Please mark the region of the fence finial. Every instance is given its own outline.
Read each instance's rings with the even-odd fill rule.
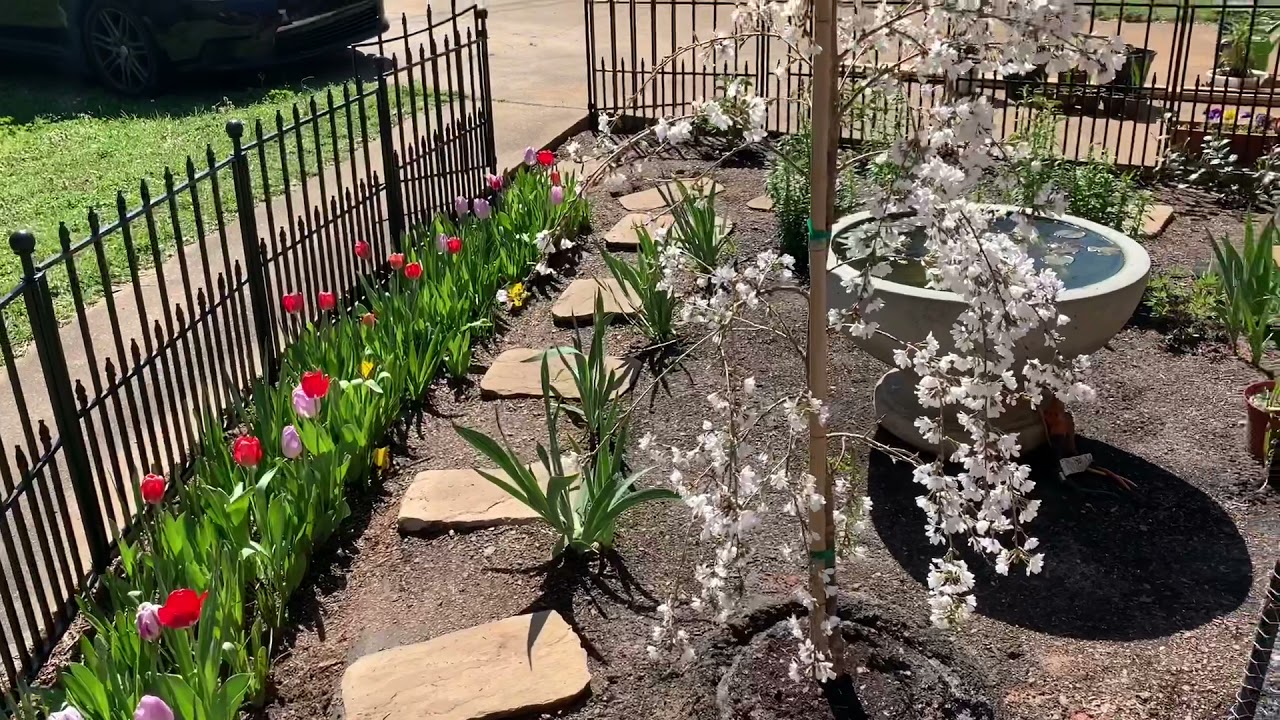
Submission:
[[[227,135],[234,141],[239,142],[243,136],[244,128],[243,122],[238,119],[232,119],[226,123],[225,128]]]
[[[13,232],[10,236],[9,241],[11,249],[21,258],[25,277],[32,277],[35,273],[33,254],[36,247],[36,238],[31,230],[25,229]]]

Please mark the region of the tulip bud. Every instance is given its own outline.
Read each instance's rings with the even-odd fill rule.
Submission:
[[[537,165],[538,159],[537,151],[532,147],[528,147],[524,154],[524,163],[528,166],[532,166]]]
[[[150,695],[144,695],[140,700],[134,715],[134,720],[174,720],[175,716],[172,710],[161,698]]]
[[[470,204],[466,197],[461,196],[457,196],[454,201],[453,207],[455,215],[460,222],[462,220],[468,215]]]
[[[136,612],[136,625],[139,636],[146,641],[156,641],[162,633],[162,627],[158,616],[159,606],[148,602],[142,602]]]
[[[473,211],[478,220],[487,220],[490,216],[491,212],[491,208],[488,202],[482,198],[478,198],[473,201]]]
[[[296,428],[292,425],[287,425],[282,429],[281,438],[281,450],[283,455],[289,459],[296,459],[303,453],[303,444]]]
[[[311,397],[301,386],[297,386],[292,394],[292,401],[295,411],[299,417],[310,419],[315,417],[319,414],[320,408],[320,399]]]
[[[557,185],[552,187],[550,193],[550,200],[553,205],[557,206],[563,203],[564,199],[564,191],[562,187]]]

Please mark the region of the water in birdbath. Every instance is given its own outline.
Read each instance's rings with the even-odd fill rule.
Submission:
[[[1037,217],[1032,220],[1039,238],[1025,246],[1036,270],[1048,268],[1053,270],[1068,290],[1097,283],[1118,273],[1124,264],[1124,254],[1117,244],[1103,235],[1063,220]],[[890,262],[890,272],[882,278],[897,283],[922,288],[927,286],[923,230],[914,233],[903,255],[907,257]],[[1015,225],[1015,220],[1005,217],[991,223],[1000,231],[1011,231]]]

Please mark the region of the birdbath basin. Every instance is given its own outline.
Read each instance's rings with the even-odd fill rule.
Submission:
[[[1096,352],[1125,325],[1139,303],[1148,279],[1151,260],[1143,247],[1125,234],[1084,219],[1068,215],[1032,218],[1040,237],[1026,249],[1036,269],[1053,268],[1066,287],[1059,296],[1058,310],[1071,320],[1061,329],[1060,351],[1067,357]],[[872,278],[874,293],[885,305],[871,317],[886,333],[907,342],[921,342],[932,332],[944,352],[952,352],[951,327],[966,304],[954,293],[926,287],[923,236],[909,242],[905,261],[895,263],[887,276]],[[871,338],[854,338],[860,347],[894,369],[882,376],[874,393],[875,410],[884,428],[912,446],[932,453],[938,448],[922,439],[914,424],[916,417],[927,414],[915,399],[916,374],[909,370],[895,369],[892,352],[900,345],[879,333]],[[847,250],[840,238],[878,221],[867,211],[843,217],[835,225],[826,269],[830,307],[849,306],[853,300],[841,284],[860,272],[848,263]],[[1002,430],[1018,434],[1023,450],[1029,450],[1045,442],[1044,427],[1037,411],[1025,403],[1006,410],[995,422]],[[1043,336],[1026,337],[1015,350],[1018,372],[1027,359],[1045,356]],[[954,439],[964,437],[953,422],[948,422],[948,432]],[[1012,228],[1012,218],[1000,218],[994,225]],[[995,209],[1013,211],[1012,207],[990,206]]]

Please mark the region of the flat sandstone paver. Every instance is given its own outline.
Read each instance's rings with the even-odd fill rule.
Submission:
[[[481,380],[480,385],[482,399],[542,398],[540,349],[514,348],[503,352],[492,363]],[[570,371],[563,363],[573,361],[570,357],[560,358],[552,356],[548,360],[551,385],[566,399],[580,399]],[[626,362],[622,358],[608,357],[605,366],[620,373],[627,373]],[[629,387],[629,383],[624,383],[618,392],[625,392]]]
[[[606,233],[604,240],[607,246],[616,249],[634,250],[639,247],[638,227],[647,227],[652,236],[660,229],[667,230],[674,224],[674,217],[670,214],[665,214],[652,218],[643,213],[632,213],[625,216],[611,229]],[[725,235],[733,230],[733,220],[719,215],[716,222]]]
[[[1168,205],[1158,204],[1152,206],[1148,212],[1142,227],[1142,235],[1146,238],[1154,238],[1161,234],[1166,228],[1172,219],[1174,212],[1174,208]]]
[[[709,178],[703,178],[696,181],[672,181],[663,186],[653,188],[623,196],[618,200],[624,209],[634,212],[646,212],[669,206],[672,201],[679,200],[681,196],[677,186],[677,182],[683,182],[687,191],[696,194],[707,194],[713,187],[717,194],[723,192],[724,187]]]
[[[346,720],[474,720],[532,714],[560,707],[588,691],[591,678],[584,649],[577,635],[556,611],[545,611],[533,614],[521,615],[451,633],[424,642],[395,648],[360,657],[344,673],[341,689]]]
[[[760,211],[772,211],[774,206],[771,198],[767,194],[750,199],[747,203],[748,208]]]
[[[622,286],[614,278],[580,278],[572,281],[552,306],[553,319],[558,323],[591,322],[594,316],[596,297],[600,298],[604,312],[618,316],[629,316],[638,312],[640,303],[630,288]]]
[[[402,498],[398,519],[399,532],[411,533],[435,530],[472,529],[503,525],[525,524],[538,520],[538,514],[484,477],[476,469],[431,470],[419,473]],[[530,466],[545,491],[549,475],[541,462],[534,462]],[[488,473],[502,479],[507,477],[503,470],[485,469]],[[567,464],[564,468],[567,473],[576,472],[576,467]]]

